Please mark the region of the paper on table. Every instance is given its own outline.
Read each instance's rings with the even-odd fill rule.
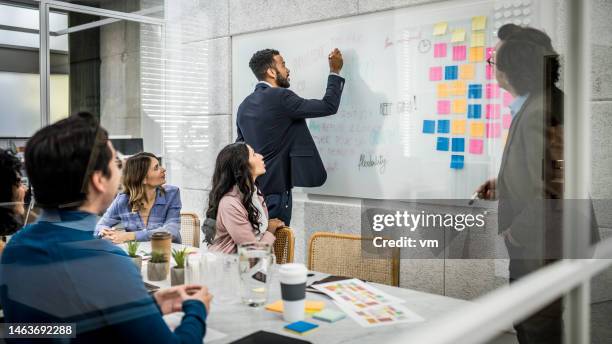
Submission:
[[[179,326],[185,313],[179,312],[174,313],[163,316],[164,321],[165,321],[169,328],[173,331]],[[207,326],[206,331],[205,337],[203,339],[203,343],[208,343],[216,340],[221,339],[227,336],[227,334],[221,332],[213,329]]]

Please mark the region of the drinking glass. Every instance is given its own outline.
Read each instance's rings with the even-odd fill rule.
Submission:
[[[267,302],[269,286],[272,275],[272,270],[275,259],[273,254],[271,245],[259,242],[252,242],[239,245],[238,249],[240,280],[240,294],[243,303],[252,307],[259,307],[263,305]]]

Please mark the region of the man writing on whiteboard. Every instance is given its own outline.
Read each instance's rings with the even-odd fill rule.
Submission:
[[[330,72],[325,93],[322,99],[303,99],[290,90],[290,73],[280,52],[272,49],[264,49],[255,53],[249,62],[249,66],[259,81],[254,90],[240,105],[237,112],[237,141],[245,141],[257,152],[263,155],[266,166],[266,173],[258,178],[259,187],[264,195],[269,212],[269,218],[278,218],[289,226],[291,218],[292,204],[291,190],[293,186],[310,187],[321,186],[326,180],[327,174],[306,123],[305,119],[328,116],[337,113],[345,80],[338,75],[343,65],[342,53],[336,48],[328,56]]]

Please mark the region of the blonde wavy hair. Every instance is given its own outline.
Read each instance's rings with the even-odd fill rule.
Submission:
[[[123,192],[129,197],[128,205],[132,212],[134,212],[142,210],[145,203],[149,201],[147,198],[145,186],[143,182],[147,175],[151,164],[151,158],[158,159],[154,154],[146,152],[141,152],[127,159],[123,168],[123,180],[122,178]],[[160,187],[162,194],[165,190],[161,187]]]

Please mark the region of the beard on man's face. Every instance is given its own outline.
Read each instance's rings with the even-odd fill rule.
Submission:
[[[290,82],[289,82],[288,78],[283,77],[280,72],[277,71],[276,76],[276,82],[279,87],[285,88],[289,88],[290,86]]]

